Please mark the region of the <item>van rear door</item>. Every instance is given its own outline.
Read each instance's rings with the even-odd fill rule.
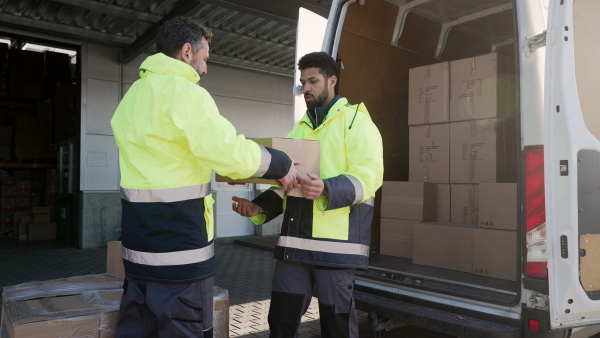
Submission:
[[[299,8],[299,17],[297,27],[296,45],[295,66],[296,69],[294,77],[294,123],[300,120],[306,111],[306,105],[304,101],[300,84],[300,72],[297,68],[298,60],[306,54],[312,52],[321,51],[327,23],[327,19],[319,15],[304,8]]]
[[[598,33],[598,20],[600,12],[600,0],[559,0],[550,2],[546,46],[546,65],[544,110],[545,118],[545,177],[548,250],[548,267],[551,328],[584,326],[600,322],[600,74],[600,37]]]

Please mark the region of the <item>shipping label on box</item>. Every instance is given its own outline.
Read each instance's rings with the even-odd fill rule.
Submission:
[[[444,123],[449,121],[449,62],[444,62],[435,64],[409,69],[409,93],[408,98],[409,102],[408,111],[408,125],[414,125],[436,123]]]
[[[516,89],[514,82],[514,61],[510,58],[498,53],[493,53],[450,62],[450,121],[461,121],[477,119],[502,118],[509,118],[514,115],[515,105],[513,93]]]
[[[259,138],[251,140],[265,147],[276,149],[285,152],[291,158],[302,161],[303,162],[295,167],[303,178],[309,177],[305,174],[310,172],[320,176],[320,149],[318,140],[303,140],[287,138]],[[235,180],[216,174],[216,182],[236,182],[245,183],[268,184],[277,184],[278,180],[273,180],[257,178],[251,178]]]
[[[473,265],[473,227],[444,223],[413,223],[413,264],[417,264],[441,268],[458,271],[471,272]]]
[[[451,222],[451,201],[450,184],[438,184],[437,189],[436,215],[436,222]]]
[[[520,264],[520,260],[517,260],[517,252],[518,254],[516,231],[495,230],[478,228],[473,230],[473,274],[508,280],[516,281],[517,264]]]
[[[413,126],[409,127],[409,181],[420,182],[449,183],[449,177],[450,133],[450,124],[439,124],[433,125]]]
[[[517,230],[517,183],[481,183],[479,186],[479,218],[478,226],[485,228],[512,230]]]
[[[512,139],[514,135],[514,121],[503,121],[495,119],[471,121],[450,123],[450,183],[483,183],[506,182],[516,182],[517,165],[516,160],[516,148]],[[511,135],[511,137],[505,139],[505,135]]]
[[[452,184],[450,189],[451,201],[450,203],[451,207],[451,223],[475,225],[478,225],[479,205],[479,189],[477,184]]]
[[[381,217],[388,218],[418,221],[431,221],[435,220],[436,209],[437,187],[437,183],[416,182],[384,181],[382,190],[381,213]]]

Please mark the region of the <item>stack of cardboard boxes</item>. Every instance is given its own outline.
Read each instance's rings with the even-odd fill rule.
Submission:
[[[46,169],[44,170],[17,170],[13,171],[14,176],[8,176],[0,177],[0,237],[12,237],[18,240],[56,240],[56,226],[53,213],[53,197],[58,191],[58,172],[54,169]]]
[[[92,337],[109,338],[116,337],[116,329],[119,318],[119,305],[122,298],[124,273],[121,255],[121,241],[108,242],[107,269],[106,274],[86,275],[43,281],[39,281],[4,287],[2,297],[2,318],[0,332],[6,332],[9,338],[52,337]],[[216,338],[229,337],[229,295],[226,289],[214,285],[213,292],[213,333]]]
[[[516,252],[517,202],[516,173],[517,143],[513,91],[513,61],[504,55],[492,53],[486,55],[411,69],[409,73],[409,182],[384,182],[382,206],[382,217],[388,215],[384,209],[421,209],[434,210],[435,219],[413,219],[413,223],[412,242],[412,263],[466,272],[510,280],[516,277]],[[430,196],[419,200],[432,205],[414,205],[417,199],[405,197],[392,202],[389,196],[401,194],[400,191],[411,191],[417,182],[423,185],[432,184],[436,192],[435,203]],[[386,254],[383,243],[398,232],[398,228],[390,229],[382,219],[381,238],[382,254]]]

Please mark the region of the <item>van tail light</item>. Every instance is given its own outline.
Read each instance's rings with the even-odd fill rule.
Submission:
[[[544,176],[544,161],[543,146],[529,146],[525,147],[525,200],[524,204],[525,218],[525,254],[524,273],[526,277],[547,278],[548,274],[547,269],[547,263],[548,259],[547,252],[546,219]]]

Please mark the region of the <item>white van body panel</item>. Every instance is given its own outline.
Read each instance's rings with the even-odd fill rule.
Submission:
[[[547,40],[545,119],[546,124],[545,171],[546,206],[548,249],[548,265],[550,296],[550,316],[552,328],[576,327],[600,322],[600,305],[598,301],[590,299],[581,285],[579,255],[580,213],[589,210],[579,210],[579,198],[578,185],[584,177],[578,178],[580,167],[587,164],[580,162],[579,152],[584,149],[600,153],[600,142],[590,131],[584,120],[578,85],[594,85],[585,81],[590,79],[576,70],[597,76],[596,70],[598,46],[597,37],[592,45],[582,34],[591,34],[596,36],[597,32],[590,30],[589,24],[597,21],[600,4],[592,0],[565,0],[551,2]],[[577,52],[589,52],[590,64],[577,63]],[[559,164],[561,160],[568,160],[569,166],[568,175],[561,175]],[[565,236],[568,249],[561,254],[561,236]],[[579,42],[588,44],[577,50],[577,33],[581,38]],[[599,182],[582,182],[596,186]],[[577,26],[577,19],[583,25]],[[587,19],[588,26],[582,21]]]

